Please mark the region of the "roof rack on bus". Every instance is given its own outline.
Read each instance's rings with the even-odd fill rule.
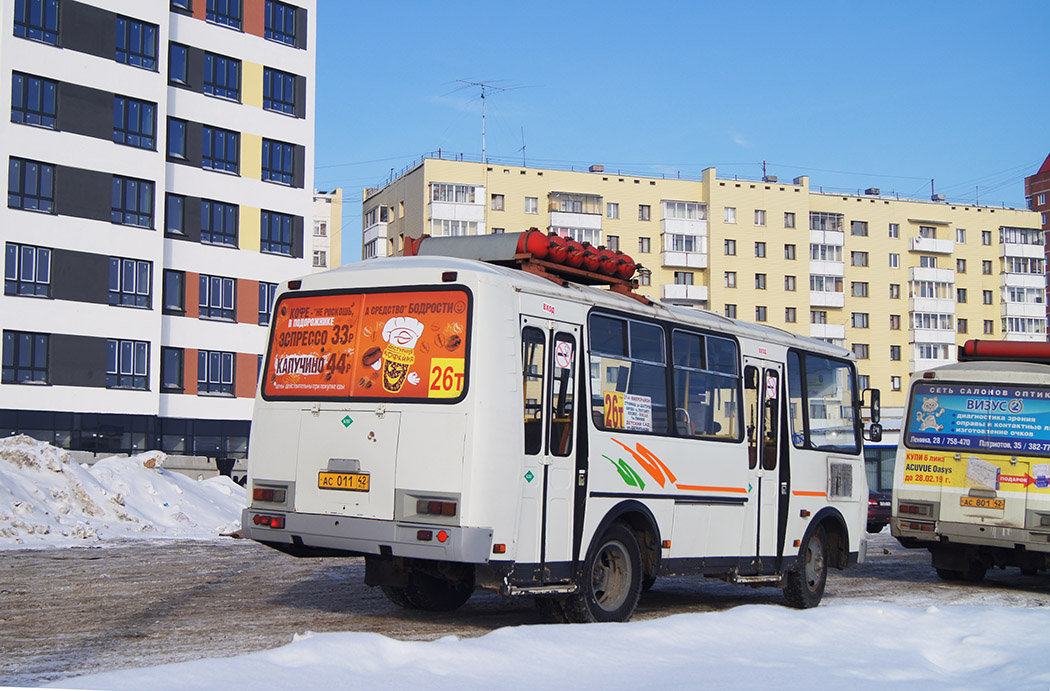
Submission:
[[[958,348],[958,358],[959,362],[982,361],[1019,361],[1040,364],[1050,364],[1050,342],[1016,342],[981,339],[971,339]]]
[[[551,280],[561,285],[571,281],[579,284],[608,286],[611,291],[634,298],[646,304],[652,302],[647,298],[634,292],[636,284],[632,276],[642,267],[629,256],[619,251],[598,247],[553,233],[546,234],[533,227],[521,233],[504,233],[480,236],[434,237],[425,234],[418,238],[405,238],[404,256],[448,256],[478,260],[522,270]]]

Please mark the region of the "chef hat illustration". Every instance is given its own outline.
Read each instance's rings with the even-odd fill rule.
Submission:
[[[408,349],[413,349],[424,330],[424,325],[416,319],[411,317],[395,317],[388,320],[383,329],[382,336],[389,344]]]

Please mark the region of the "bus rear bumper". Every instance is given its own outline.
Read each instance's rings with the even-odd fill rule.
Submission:
[[[478,564],[487,562],[491,555],[493,532],[490,528],[422,525],[391,521],[340,516],[282,512],[247,508],[242,511],[242,529],[245,537],[271,546],[297,556],[309,556],[314,553],[331,551],[355,555],[379,555]],[[256,516],[279,517],[283,518],[283,527],[275,528],[255,522]]]
[[[1034,530],[1024,528],[939,521],[918,521],[893,517],[891,521],[891,532],[900,541],[910,547],[932,547],[948,544],[970,545],[984,547],[1014,549],[1019,546],[1030,551],[1050,552],[1050,529]]]

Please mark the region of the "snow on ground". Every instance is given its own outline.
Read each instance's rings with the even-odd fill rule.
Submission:
[[[177,538],[190,539],[213,538],[239,528],[241,509],[246,505],[245,490],[224,476],[200,481],[162,469],[165,453],[153,451],[130,457],[111,457],[100,460],[90,467],[78,464],[63,450],[23,435],[0,439],[0,550],[89,544],[109,540],[131,538]]]
[[[1050,628],[1050,610],[973,606],[909,608],[899,606],[853,604],[801,611],[770,605],[748,605],[721,612],[687,614],[625,624],[520,626],[501,629],[479,638],[461,639],[449,637],[429,642],[397,641],[372,633],[307,634],[278,649],[226,659],[212,659],[101,674],[57,681],[55,687],[105,689],[238,689],[425,688],[431,691],[483,688],[520,689],[549,688],[758,688],[799,689],[828,688],[871,689],[1046,689],[1050,683],[1050,659],[1045,655],[1046,633]]]

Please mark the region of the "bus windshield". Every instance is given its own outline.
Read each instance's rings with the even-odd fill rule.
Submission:
[[[470,294],[459,287],[404,290],[283,294],[274,307],[274,321],[261,391],[265,399],[311,400],[316,399],[390,399],[444,402],[459,401],[466,392],[470,323]]]
[[[972,383],[917,382],[912,389],[904,443],[909,447],[948,450],[966,450],[1015,454],[1050,455],[1050,388],[1042,387]]]

